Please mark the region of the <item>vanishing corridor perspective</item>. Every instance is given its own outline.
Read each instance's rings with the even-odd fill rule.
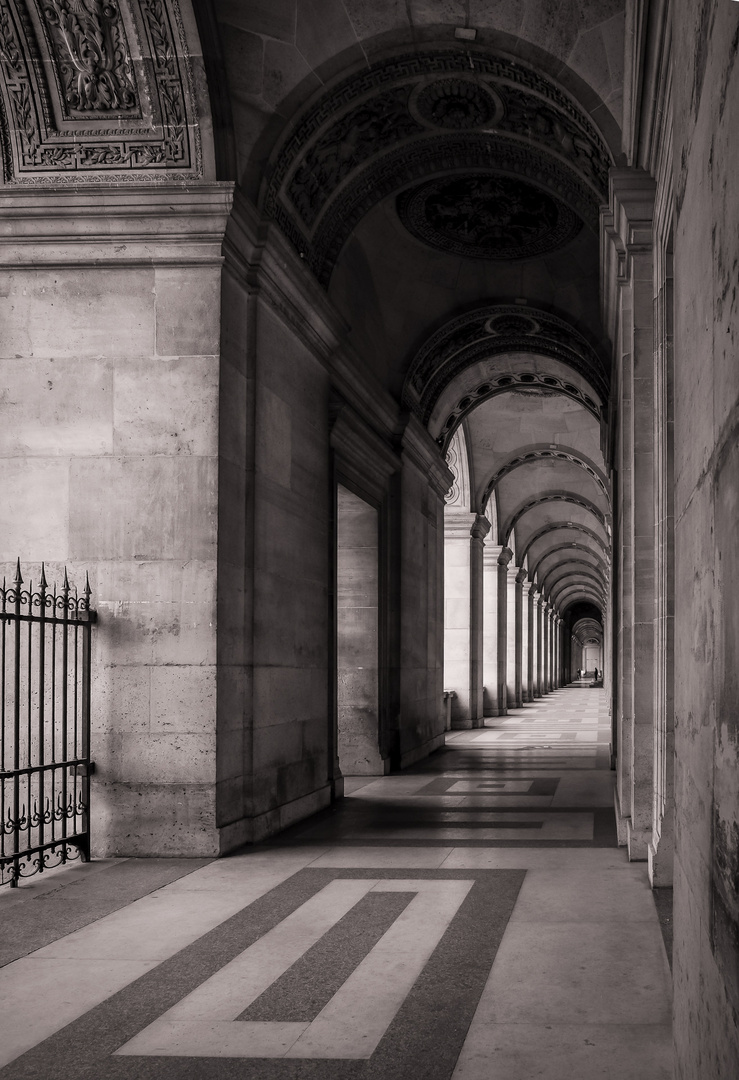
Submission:
[[[0,0],[0,876],[2,927],[0,1078],[168,1078],[528,1080],[735,1080],[739,1075],[739,606],[733,600],[739,575],[739,2],[723,0]]]

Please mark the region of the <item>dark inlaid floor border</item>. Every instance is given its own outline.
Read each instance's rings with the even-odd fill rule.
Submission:
[[[520,870],[323,869],[306,868],[174,956],[1,1070],[1,1080],[236,1080],[407,1080],[411,1076],[432,1080],[449,1080],[526,873]],[[110,1056],[119,1048],[334,879],[408,879],[471,880],[475,882],[372,1057],[364,1061],[300,1059],[244,1059]]]
[[[0,940],[0,967],[7,964],[94,922],[179,879],[212,862],[213,858],[151,858],[147,859],[123,859],[98,866],[94,862],[75,868],[77,872],[68,874],[60,873],[57,881],[49,874],[51,888],[22,897],[23,885],[11,893],[0,895],[0,920],[3,930]]]

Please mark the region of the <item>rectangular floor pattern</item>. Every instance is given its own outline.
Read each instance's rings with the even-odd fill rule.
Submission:
[[[354,1080],[667,1080],[670,1076],[670,973],[644,864],[629,864],[614,835],[606,701],[600,689],[566,688],[477,730],[449,733],[445,749],[395,777],[349,779],[344,802],[273,841],[227,859],[152,874],[148,893],[136,860],[67,870],[0,896],[23,943],[0,973],[0,1080]],[[108,874],[135,882],[117,906],[102,884]],[[70,920],[69,909],[88,880],[88,908]]]

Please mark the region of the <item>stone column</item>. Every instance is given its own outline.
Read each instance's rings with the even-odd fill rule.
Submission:
[[[471,646],[474,636],[471,621],[473,605],[471,585],[472,576],[471,561],[472,552],[471,529],[475,526],[476,516],[463,509],[446,507],[444,514],[445,633],[444,640],[444,689],[454,691],[456,696],[452,700],[452,727],[456,729],[472,727],[474,705],[471,699]]]
[[[539,632],[540,626],[539,617],[540,593],[533,585],[529,595],[530,607],[530,640],[531,644],[530,661],[532,692],[532,700],[541,696],[538,666],[538,660],[540,653],[540,637]]]
[[[523,584],[523,701],[528,703],[533,701],[533,646],[532,642],[533,634],[531,588],[532,590],[532,583],[526,579]]]
[[[550,616],[551,612],[549,601],[545,601],[543,613],[543,693],[547,694],[551,691],[550,678],[551,673],[550,658],[551,626]]]
[[[521,569],[515,578],[515,678],[516,704],[517,708],[521,708],[523,703],[523,682],[524,628],[523,584],[527,577],[527,570]]]
[[[545,666],[544,657],[545,646],[544,625],[544,614],[546,601],[541,593],[539,593],[537,604],[537,696],[542,697],[546,692],[544,680],[544,670]]]
[[[504,546],[498,558],[498,636],[498,716],[507,715],[507,667],[508,647],[507,643],[508,627],[508,564],[512,557],[512,551]]]
[[[519,706],[519,697],[517,693],[516,678],[517,667],[516,660],[516,627],[517,623],[516,610],[516,580],[520,569],[512,562],[508,565],[507,582],[507,670],[506,674],[507,688],[507,702],[508,708],[515,708]]]
[[[503,549],[500,545],[492,545],[486,542],[483,554],[483,716],[497,716],[499,708],[498,695],[498,559]]]
[[[555,686],[554,653],[555,629],[555,614],[553,606],[549,612],[549,691],[554,690]]]
[[[484,539],[490,529],[490,523],[485,516],[477,514],[470,530],[470,643],[469,648],[470,660],[469,683],[470,719],[472,728],[480,726],[483,718],[483,638],[484,574],[483,563]]]

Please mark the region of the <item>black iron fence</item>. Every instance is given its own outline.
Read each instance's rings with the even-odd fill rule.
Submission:
[[[19,880],[75,858],[89,859],[90,691],[91,629],[97,616],[90,606],[90,588],[87,576],[82,596],[71,588],[65,570],[62,588],[48,587],[43,566],[37,587],[30,581],[25,589],[19,560],[13,583],[0,589],[0,798],[3,816],[0,825],[0,884],[17,885]]]

